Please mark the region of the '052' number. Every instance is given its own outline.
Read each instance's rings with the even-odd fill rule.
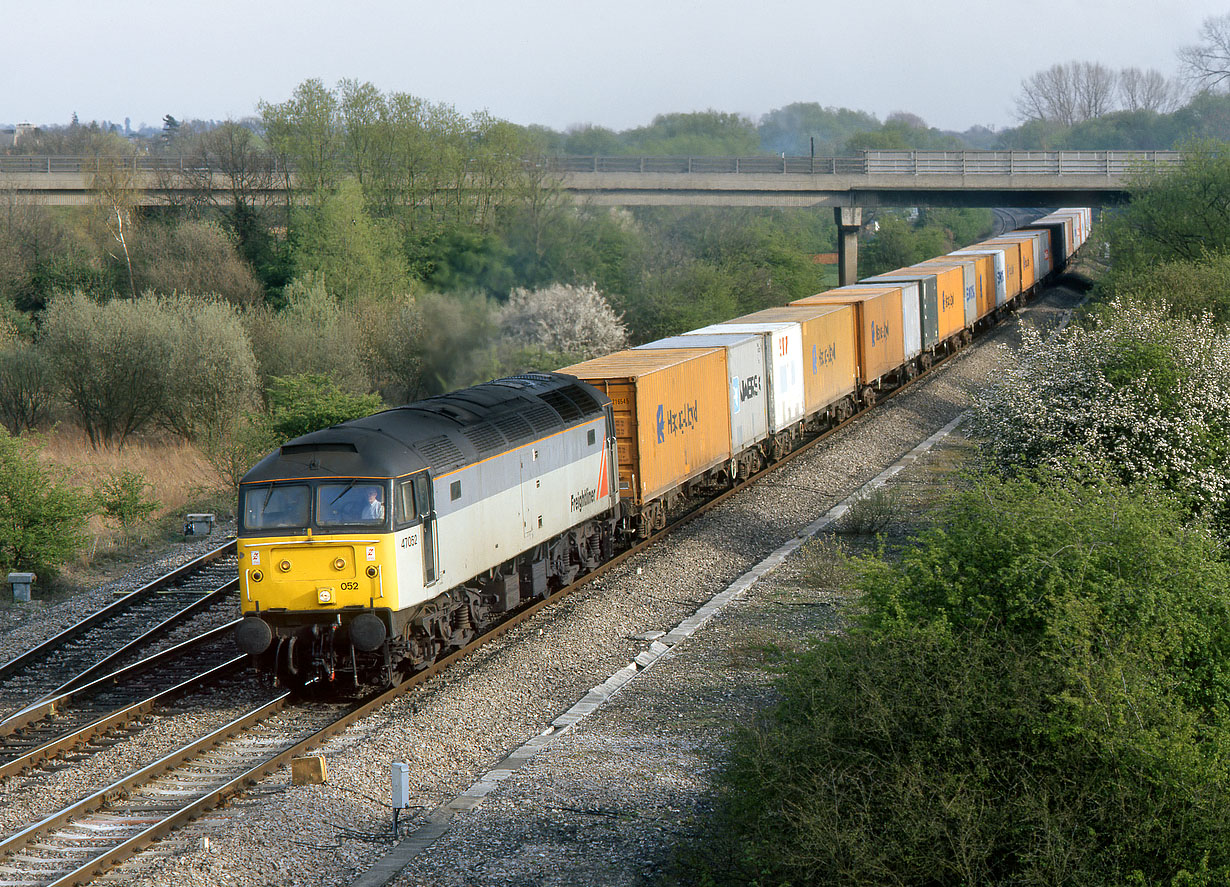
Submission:
[[[341,590],[346,591],[359,590],[359,583],[356,581],[345,581],[340,583]]]

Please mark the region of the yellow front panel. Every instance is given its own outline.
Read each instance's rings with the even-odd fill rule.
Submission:
[[[391,535],[356,538],[317,536],[308,541],[300,537],[277,539],[241,539],[239,543],[241,598],[242,612],[273,609],[328,611],[356,605],[369,606],[374,598],[377,606],[398,607],[394,549]]]

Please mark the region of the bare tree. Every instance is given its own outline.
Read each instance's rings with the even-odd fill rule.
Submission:
[[[1116,73],[1099,63],[1081,62],[1070,62],[1065,64],[1056,64],[1022,81],[1022,91],[1017,100],[1018,115],[1023,120],[1048,121],[1068,126],[1101,116],[1112,110],[1116,84]]]
[[[179,173],[204,203],[217,209],[227,220],[243,249],[256,235],[260,215],[273,201],[274,171],[273,161],[250,126],[229,120],[198,137],[183,170]]]
[[[1154,68],[1143,71],[1135,66],[1120,70],[1118,77],[1118,93],[1123,109],[1129,111],[1153,111],[1159,113],[1168,113],[1174,110],[1178,103],[1180,92],[1176,84],[1171,81]]]
[[[102,210],[105,229],[119,247],[125,268],[131,298],[135,299],[137,295],[129,242],[136,215],[139,190],[134,168],[130,159],[122,157],[100,157],[95,158],[97,164],[92,187],[93,198]],[[112,257],[118,261],[120,257],[112,253]]]
[[[1077,121],[1096,119],[1114,110],[1113,102],[1116,89],[1116,73],[1098,62],[1081,62],[1073,64],[1074,72],[1073,81],[1076,93]]]
[[[1177,52],[1183,74],[1194,89],[1218,90],[1230,86],[1230,13],[1205,19],[1199,31],[1200,43],[1183,47]]]
[[[1070,66],[1056,64],[1045,70],[1037,72],[1022,82],[1022,91],[1017,100],[1018,114],[1022,120],[1053,121],[1066,126],[1075,122],[1075,94]]]

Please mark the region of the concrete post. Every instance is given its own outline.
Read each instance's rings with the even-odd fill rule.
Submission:
[[[862,218],[861,207],[834,207],[836,225],[838,229],[838,254],[839,286],[847,286],[856,283],[858,279],[857,267],[858,261],[858,236]]]

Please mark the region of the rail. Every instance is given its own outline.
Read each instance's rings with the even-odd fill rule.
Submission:
[[[1174,165],[1182,160],[1177,151],[954,151],[874,150],[851,156],[560,156],[524,161],[529,166],[544,167],[557,173],[664,174],[757,174],[858,176],[920,176],[1041,175],[1122,176],[1143,168]],[[193,155],[134,155],[126,157],[22,155],[4,155],[0,157],[0,174],[86,174],[117,170],[154,173],[227,172],[227,167]],[[275,174],[294,172],[283,161],[270,156],[260,171]]]

